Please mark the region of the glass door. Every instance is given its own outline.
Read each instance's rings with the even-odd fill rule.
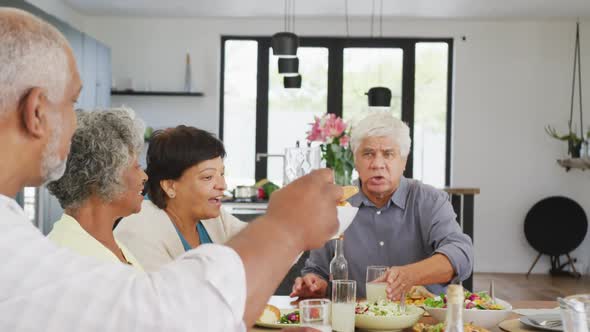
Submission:
[[[343,108],[342,113],[345,121],[356,121],[368,112],[368,106],[366,93],[370,88],[379,86],[388,88],[392,91],[391,110],[392,114],[401,119],[402,115],[402,93],[403,61],[404,51],[400,48],[357,48],[349,47],[343,49]]]
[[[268,101],[268,137],[267,150],[269,155],[274,156],[284,155],[285,148],[294,147],[298,141],[302,147],[306,144],[306,134],[315,116],[321,116],[327,112],[328,84],[328,62],[329,52],[327,47],[298,47],[299,72],[302,76],[302,84],[300,89],[286,89],[283,85],[283,77],[278,72],[278,57],[272,56],[272,49],[269,49],[269,78]],[[283,185],[283,168],[284,159],[279,157],[267,157],[267,179],[279,185]]]

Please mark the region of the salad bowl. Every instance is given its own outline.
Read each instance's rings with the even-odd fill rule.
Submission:
[[[463,315],[463,322],[469,323],[486,328],[494,327],[508,317],[512,310],[512,306],[507,302],[497,298],[494,304],[487,292],[470,293],[466,290],[465,297]],[[425,300],[424,308],[433,318],[439,322],[444,322],[446,317],[446,300],[444,294],[434,298]]]
[[[355,311],[355,326],[360,329],[371,331],[399,331],[411,327],[418,322],[425,312],[422,308],[412,305],[407,305],[405,313],[399,312],[399,304],[383,300],[375,302],[361,302],[357,304]]]

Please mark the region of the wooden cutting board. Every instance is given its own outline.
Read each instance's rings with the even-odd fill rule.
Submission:
[[[513,319],[511,320],[507,320],[502,322],[497,326],[499,326],[501,330],[508,332],[537,332],[541,331],[541,330],[525,326],[518,320],[520,319]]]

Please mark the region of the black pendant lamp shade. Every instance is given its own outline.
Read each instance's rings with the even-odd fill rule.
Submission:
[[[283,78],[284,88],[301,88],[302,78],[301,74],[296,76],[284,76]]]
[[[370,107],[388,107],[391,105],[391,101],[392,95],[391,90],[385,87],[374,87],[369,89],[369,90],[366,94],[368,97],[368,103]]]
[[[273,51],[273,55],[277,56],[286,57],[295,57],[297,54],[297,49],[299,45],[299,40],[298,36],[293,33],[289,32],[279,32],[272,36],[271,44]]]
[[[295,76],[298,74],[299,70],[299,60],[296,56],[295,58],[279,58],[278,61],[278,66],[279,74],[291,76]]]

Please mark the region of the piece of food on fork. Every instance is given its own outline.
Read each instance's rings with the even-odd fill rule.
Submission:
[[[343,191],[343,195],[340,200],[340,201],[337,206],[352,206],[346,200],[358,193],[359,190],[357,186],[344,186],[342,187]]]

